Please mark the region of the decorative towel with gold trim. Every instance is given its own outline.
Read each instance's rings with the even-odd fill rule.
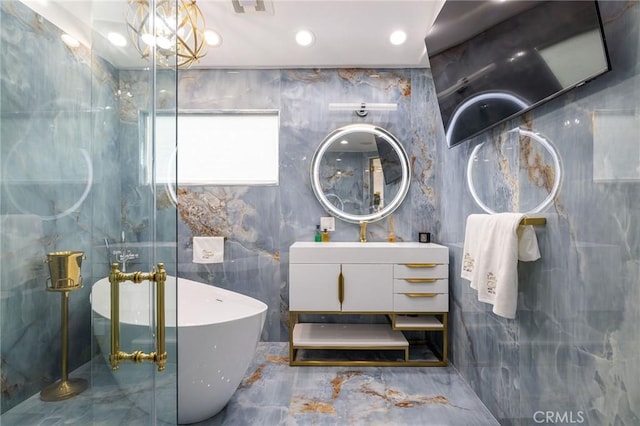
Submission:
[[[204,264],[209,263],[222,263],[224,259],[224,237],[193,237],[193,263],[200,263]]]

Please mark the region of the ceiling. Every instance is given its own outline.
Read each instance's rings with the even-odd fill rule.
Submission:
[[[196,68],[278,68],[311,67],[422,67],[429,66],[424,40],[444,2],[438,0],[266,0],[266,12],[251,11],[252,0],[239,0],[245,7],[246,13],[236,13],[232,0],[198,0],[197,4],[204,14],[207,27],[216,31],[223,37],[223,43],[217,47],[209,47],[207,55],[191,67]],[[127,4],[125,0],[21,0],[35,11],[73,36],[121,69],[146,66],[138,53],[130,45],[117,49],[105,39],[108,31],[117,31],[128,37],[124,20]],[[307,47],[298,46],[293,38],[299,29],[309,29],[315,34],[315,43]],[[389,34],[400,29],[407,33],[407,40],[402,46],[394,46],[389,41]]]
[[[538,0],[527,1],[523,0],[510,1],[502,0],[490,0],[486,1],[474,0],[448,0],[440,10],[426,38],[426,43],[430,57],[448,48],[456,45],[488,29],[497,24],[538,5],[544,1]]]

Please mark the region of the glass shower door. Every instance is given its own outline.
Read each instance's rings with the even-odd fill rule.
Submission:
[[[177,272],[177,207],[169,195],[176,182],[175,156],[166,159],[156,142],[158,130],[157,116],[173,116],[172,126],[163,128],[164,133],[172,135],[176,144],[177,118],[175,90],[177,74],[174,66],[161,58],[154,47],[140,42],[146,33],[135,34],[126,27],[135,20],[149,22],[146,30],[153,34],[161,22],[152,11],[171,1],[156,0],[147,2],[112,2],[94,1],[91,8],[92,50],[95,82],[102,80],[102,71],[113,65],[115,77],[113,90],[114,109],[108,109],[100,96],[94,96],[93,103],[96,114],[116,112],[117,130],[100,149],[96,157],[106,156],[116,163],[104,170],[117,170],[118,188],[107,183],[101,187],[101,197],[113,210],[109,219],[109,233],[94,227],[94,240],[103,241],[110,270],[106,271],[113,278],[115,270],[120,271],[123,281],[119,286],[119,324],[110,315],[108,320],[94,311],[94,331],[93,352],[101,354],[101,362],[93,363],[92,376],[94,383],[102,383],[103,392],[117,391],[119,395],[119,403],[126,407],[127,418],[119,420],[120,424],[138,422],[157,424],[177,424],[176,276]],[[114,54],[113,32],[123,35],[127,44]],[[163,269],[166,273],[164,307],[158,299]],[[100,221],[105,213],[100,203],[94,203],[94,220]],[[100,120],[98,116],[94,135],[96,140],[101,138]],[[119,26],[105,21],[106,17],[120,18]],[[142,282],[136,283],[135,272],[144,274]],[[109,409],[108,405],[97,405],[97,410]],[[113,326],[120,330],[114,341]],[[114,15],[113,7],[118,7],[122,13]],[[111,290],[111,308],[113,312],[114,294]],[[144,52],[136,51],[135,46],[144,46]]]
[[[110,32],[120,32],[126,41],[126,1],[55,0],[50,2],[5,0],[0,2],[0,276],[1,421],[5,424],[52,424],[56,422],[80,424],[175,424],[177,420],[176,306],[175,277],[177,273],[176,228],[177,210],[167,190],[175,180],[175,166],[156,164],[155,115],[161,110],[164,115],[175,113],[176,68],[157,64],[153,53],[144,60],[129,44],[120,48],[109,42]],[[129,279],[119,285],[119,351],[123,353],[117,370],[112,369],[111,305],[109,277],[113,263],[121,277],[130,278],[133,272],[154,273],[162,262],[167,271],[165,307],[167,361],[164,370],[135,352],[156,353],[162,333],[158,328],[157,288],[147,280],[136,284]],[[66,274],[61,277],[51,272],[50,253],[82,253],[79,276]],[[70,380],[86,380],[87,390],[55,393],[53,398],[43,403],[41,390],[61,382],[67,374]]]

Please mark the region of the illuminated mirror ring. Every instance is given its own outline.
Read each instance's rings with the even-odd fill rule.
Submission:
[[[65,217],[78,210],[81,205],[83,204],[91,190],[93,182],[93,165],[89,153],[84,149],[79,149],[78,152],[82,154],[82,156],[86,163],[87,169],[87,173],[85,187],[81,195],[71,207],[57,214],[51,215],[39,215],[42,220],[47,221],[56,220]],[[7,196],[15,208],[24,214],[33,214],[33,213],[22,207],[13,195],[12,191],[8,190],[6,192]],[[9,152],[5,161],[9,164],[19,144],[16,144]]]
[[[515,128],[509,132],[517,132],[521,135],[534,139],[544,147],[551,156],[554,164],[554,182],[551,190],[545,199],[538,205],[534,208],[523,214],[533,214],[541,212],[549,206],[555,199],[560,189],[562,178],[562,167],[560,157],[552,143],[546,138],[536,132],[531,131],[519,128]],[[476,192],[472,177],[473,165],[480,149],[484,146],[485,141],[475,147],[472,151],[467,164],[467,185],[472,196],[477,205],[488,214],[498,213],[487,206],[480,198]]]
[[[445,135],[446,136],[447,146],[452,147],[451,138],[454,130],[459,118],[468,108],[477,103],[483,101],[501,100],[509,102],[517,106],[523,110],[531,106],[523,100],[512,94],[503,92],[486,92],[472,97],[466,100],[460,105],[455,110]]]
[[[353,223],[368,222],[374,222],[382,219],[389,215],[399,207],[408,192],[411,176],[409,159],[403,147],[397,138],[385,129],[371,124],[351,124],[339,128],[330,133],[321,143],[314,154],[311,165],[311,184],[315,195],[320,203],[328,213],[344,221]],[[349,135],[358,132],[368,133],[387,142],[398,156],[401,170],[401,179],[398,190],[394,198],[379,211],[368,214],[355,214],[344,211],[331,202],[329,198],[335,199],[337,195],[333,193],[325,193],[322,187],[320,170],[323,157],[333,143],[343,140]]]

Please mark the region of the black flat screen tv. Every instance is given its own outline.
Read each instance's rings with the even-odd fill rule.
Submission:
[[[468,1],[450,0],[445,3],[425,41],[448,146],[452,147],[589,81],[611,69],[597,1]]]

